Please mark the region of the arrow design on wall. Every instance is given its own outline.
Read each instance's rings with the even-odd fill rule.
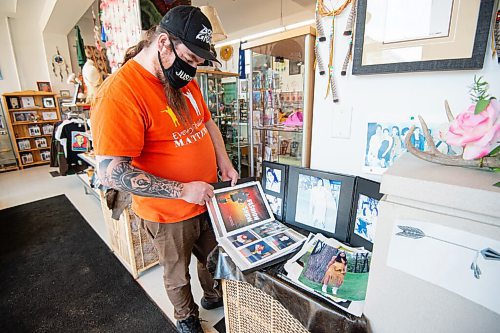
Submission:
[[[455,243],[442,239],[427,235],[420,229],[415,227],[400,225],[396,226],[401,230],[395,234],[396,236],[407,237],[405,238],[413,239],[430,238],[442,242],[456,246],[470,250],[475,252],[475,256],[470,268],[473,272],[475,278],[479,279],[482,273],[477,263],[480,253],[485,260],[489,260],[500,261],[500,252],[493,250],[495,249],[487,248],[481,249],[481,250],[468,247],[464,245]]]

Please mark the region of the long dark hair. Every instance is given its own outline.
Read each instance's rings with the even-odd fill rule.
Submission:
[[[181,90],[174,89],[166,80],[162,74],[158,72],[156,75],[160,80],[164,87],[164,91],[169,105],[178,118],[180,122],[185,128],[189,127],[192,121],[188,106]],[[150,28],[146,33],[144,39],[134,46],[127,48],[123,61],[120,65],[121,67],[145,48],[149,47],[160,34],[165,33],[168,35],[171,43],[170,48],[175,47],[181,43],[180,39],[171,34],[160,26],[158,25]]]

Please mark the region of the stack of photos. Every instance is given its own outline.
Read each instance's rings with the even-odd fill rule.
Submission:
[[[30,140],[26,139],[22,140],[19,140],[18,143],[19,150],[27,150],[31,149],[31,147]]]
[[[333,239],[327,238],[320,234],[310,235],[300,251],[285,264],[284,271],[281,277],[354,315],[358,317],[362,316],[367,287],[371,257],[371,253],[362,248],[355,248],[349,247]]]
[[[263,171],[262,180],[262,186],[266,197],[273,213],[277,220],[283,221],[284,217],[284,207],[283,207],[285,200],[285,186],[287,178],[287,172],[288,170],[286,165],[264,161],[262,167]]]
[[[410,122],[383,123],[369,122],[367,129],[366,146],[364,160],[364,171],[370,173],[381,174],[395,162],[401,155],[407,151],[405,141],[407,133],[412,126],[417,124]],[[453,155],[461,154],[461,148],[449,146],[443,139],[443,134],[448,129],[448,125],[430,124],[429,130],[437,149],[444,154]],[[415,130],[410,140],[412,145],[422,151],[427,150],[428,143],[426,141],[423,131],[420,127],[416,126]]]
[[[235,186],[214,190],[215,195],[207,205],[211,220],[216,234],[217,240],[241,271],[259,268],[289,253],[301,245],[305,237],[275,220],[270,207],[265,197],[260,182],[249,182]]]

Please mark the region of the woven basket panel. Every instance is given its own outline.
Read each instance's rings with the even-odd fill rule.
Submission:
[[[135,215],[130,209],[125,210],[129,215],[131,231],[133,245],[136,265],[136,269],[140,270],[153,264],[157,263],[159,259],[158,254],[155,248],[151,239],[141,227],[140,229],[140,218]]]
[[[225,315],[226,315],[230,333],[307,333],[308,331],[294,318],[290,314],[280,303],[258,289],[247,283],[237,281],[225,280]]]

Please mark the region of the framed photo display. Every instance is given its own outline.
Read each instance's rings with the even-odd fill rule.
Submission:
[[[28,126],[29,135],[32,136],[40,136],[41,134],[40,127],[37,125],[31,125],[33,126]]]
[[[37,84],[38,90],[42,92],[52,92],[51,86],[50,82],[44,82],[38,81]]]
[[[36,111],[20,111],[18,112],[13,112],[13,115],[15,122],[19,122],[34,121],[38,120],[38,115]]]
[[[42,119],[45,120],[57,120],[57,112],[53,111],[44,111],[46,112],[42,112]]]
[[[31,153],[27,153],[25,154],[21,154],[21,161],[23,165],[28,164],[34,163],[33,162],[33,154]]]
[[[355,190],[353,201],[352,217],[350,227],[350,244],[354,247],[363,247],[372,252],[379,211],[378,204],[383,195],[379,192],[380,188],[380,183],[376,182],[360,177],[356,177]]]
[[[312,232],[319,232],[329,237],[333,237],[341,241],[347,241],[352,207],[352,200],[354,189],[355,177],[296,167],[289,167],[287,191],[286,217],[286,223],[294,225]]]
[[[44,124],[42,128],[43,134],[44,135],[51,135],[53,134],[53,130],[54,128],[52,124]]]
[[[8,97],[7,102],[8,100],[8,105],[9,109],[17,109],[21,108],[21,104],[19,98],[17,97]]]
[[[25,139],[23,140],[19,140],[18,143],[19,150],[30,150],[31,148],[30,140],[29,139]]]
[[[23,96],[22,98],[21,96],[22,107],[25,108],[31,108],[35,107],[35,105],[34,98],[31,96]]]
[[[36,138],[35,141],[36,148],[47,148],[47,142],[46,138],[42,137],[40,138]]]
[[[42,98],[43,107],[46,108],[54,108],[55,106],[55,101],[53,97],[46,97]]]
[[[50,151],[48,150],[44,150],[40,152],[41,159],[44,161],[50,161]]]
[[[262,187],[266,197],[277,220],[282,221],[284,220],[285,212],[285,206],[284,208],[286,193],[286,188],[288,172],[288,165],[264,161],[262,166],[263,170],[262,183]]]

